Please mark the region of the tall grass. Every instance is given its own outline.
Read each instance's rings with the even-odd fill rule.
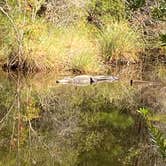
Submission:
[[[92,28],[93,24],[90,25],[86,23],[84,16],[81,21],[77,22],[73,25],[70,24],[66,27],[52,25],[43,17],[39,17],[37,13],[44,1],[40,1],[34,0],[35,3],[25,3],[20,3],[20,7],[16,2],[13,4],[9,4],[12,10],[8,10],[6,16],[9,15],[15,27],[11,26],[11,22],[9,18],[2,14],[3,12],[0,13],[0,33],[5,32],[0,37],[0,55],[7,62],[6,65],[9,68],[30,71],[47,71],[45,70],[69,71],[83,73],[99,73],[103,67],[101,61],[122,60],[132,61],[132,62],[137,60],[137,54],[142,48],[142,42],[138,33],[133,30],[126,22],[116,22],[108,23],[111,21],[104,21],[106,24],[102,30],[102,23],[100,34],[95,26]],[[95,0],[91,10],[93,14],[99,13],[103,18],[106,12],[106,14],[115,16],[116,11],[120,12],[117,19],[120,19],[124,10],[124,2],[120,0],[115,2],[111,1],[101,2]],[[17,41],[18,37],[15,31],[19,31],[19,41]],[[96,39],[96,33],[101,35]],[[114,9],[111,13],[110,9]],[[122,14],[120,11],[123,9]],[[114,6],[110,5],[114,3]],[[94,6],[94,11],[92,10]]]
[[[1,44],[1,50],[0,52],[3,57],[6,57],[6,61],[8,61],[8,66],[12,68],[13,66],[22,70],[31,71],[35,71],[58,70],[56,71],[69,70],[74,72],[85,73],[95,73],[99,71],[100,67],[100,62],[97,56],[99,51],[95,44],[95,40],[93,40],[89,34],[89,30],[84,24],[84,23],[73,26],[66,28],[58,28],[47,22],[43,19],[39,18],[32,20],[28,17],[24,17],[24,24],[22,23],[23,19],[22,17],[16,17],[15,20],[17,27],[23,31],[23,38],[22,43],[23,51],[22,56],[18,59],[18,49],[15,43],[15,34],[13,29],[9,28],[9,24],[6,20],[4,28],[7,30],[6,35],[2,36],[4,41]],[[7,56],[3,55],[5,47],[7,51],[6,54]],[[18,63],[22,65],[18,67]]]
[[[63,40],[66,44],[65,51],[66,49],[65,55],[66,53],[65,57],[67,58],[68,65],[67,67],[69,70],[76,71],[83,73],[97,73],[100,71],[101,67],[100,59],[98,55],[99,55],[99,49],[97,43],[89,34],[90,33],[86,26],[85,26],[81,24],[77,27],[69,29],[64,33]]]
[[[10,25],[10,24],[4,16],[0,13],[0,61],[4,61],[3,62],[6,60],[7,56],[8,55],[9,55],[12,50],[13,47],[16,46],[16,42],[15,38],[16,37],[10,34],[13,34],[13,31]]]
[[[35,65],[32,66],[38,66],[38,68],[42,67],[48,69],[46,68],[61,70],[69,70],[74,72],[87,73],[98,72],[100,67],[100,63],[98,57],[97,58],[98,52],[98,50],[94,43],[90,39],[87,29],[82,27],[82,29],[81,30],[79,26],[74,27],[72,26],[67,29],[60,28],[62,29],[50,27],[48,29],[42,30],[36,43],[32,40],[28,39],[25,43],[26,47],[25,48],[26,53],[25,54],[27,58],[26,62],[33,62]],[[39,29],[38,26],[37,29]],[[34,36],[33,34],[32,37]]]
[[[37,16],[37,12],[40,8],[41,4],[43,4],[43,0],[39,2],[35,0],[33,2],[23,3],[19,0],[20,4],[13,0],[14,3],[8,3],[10,10],[5,11],[3,8],[4,6],[1,7],[0,16],[1,20],[0,21],[0,32],[4,32],[4,35],[1,35],[0,40],[0,56],[5,58],[6,62],[5,67],[12,69],[16,69],[28,71],[33,71],[58,70],[63,70],[78,71],[82,73],[96,72],[99,71],[100,65],[97,55],[98,50],[94,42],[88,33],[88,28],[84,27],[84,23],[77,25],[72,25],[65,28],[61,27],[61,28],[56,27],[49,23],[43,18]],[[18,38],[16,30],[19,34],[19,38]]]
[[[123,22],[115,22],[108,25],[104,28],[102,33],[100,34],[99,39],[100,47],[102,56],[104,60],[105,61],[118,60],[133,61],[131,62],[137,61],[138,57],[137,58],[137,53],[143,48],[143,44],[139,34],[130,27],[127,23]]]

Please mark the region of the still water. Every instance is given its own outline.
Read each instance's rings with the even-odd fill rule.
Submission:
[[[155,65],[150,67],[140,66],[132,66],[116,68],[110,70],[111,75],[119,76],[120,80],[113,83],[103,83],[85,86],[64,85],[56,84],[56,79],[65,77],[50,73],[31,75],[26,76],[22,74],[0,72],[0,166],[72,166],[165,166],[166,134],[166,67],[163,65]],[[136,83],[130,86],[130,79],[137,80],[145,80],[156,83]],[[143,116],[139,112],[140,108],[151,111],[148,115]]]

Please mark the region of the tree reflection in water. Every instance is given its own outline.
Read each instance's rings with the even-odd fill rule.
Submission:
[[[146,93],[142,97],[142,87],[130,87],[126,82],[121,82],[109,84],[105,83],[92,86],[82,87],[76,87],[69,85],[57,85],[52,87],[42,88],[35,88],[33,80],[30,79],[28,84],[26,79],[19,73],[11,77],[1,76],[0,83],[1,83],[0,106],[1,111],[0,116],[0,165],[34,165],[77,166],[106,166],[110,165],[117,166],[123,165],[142,166],[162,165],[164,161],[156,149],[151,143],[148,129],[144,120],[135,110],[143,106],[152,106],[146,98]],[[161,107],[163,111],[163,103],[157,103]],[[153,91],[153,86],[150,90]],[[153,92],[151,94],[153,99]]]

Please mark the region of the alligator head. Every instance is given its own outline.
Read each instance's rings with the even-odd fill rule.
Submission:
[[[61,80],[56,80],[56,83],[60,83],[65,84],[72,83],[73,81],[73,79],[69,77],[67,77]]]

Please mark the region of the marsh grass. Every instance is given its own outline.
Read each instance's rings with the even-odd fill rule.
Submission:
[[[99,53],[95,40],[89,34],[89,30],[86,26],[84,21],[75,24],[67,27],[61,27],[59,28],[51,23],[47,22],[44,18],[37,16],[35,10],[37,12],[36,5],[32,4],[32,6],[29,10],[27,4],[20,4],[21,9],[17,4],[9,4],[12,9],[3,14],[3,8],[0,14],[1,21],[0,22],[0,32],[4,32],[0,39],[0,55],[6,62],[4,66],[10,69],[14,69],[33,72],[39,71],[54,70],[60,71],[65,70],[71,71],[73,72],[78,71],[81,73],[95,73],[99,71],[100,65],[100,61],[98,57]],[[19,41],[18,40],[17,31],[20,36]],[[33,1],[36,3],[38,1]]]
[[[69,30],[64,36],[65,40],[64,40],[67,45],[66,49],[65,47],[67,60],[69,64],[67,67],[67,70],[77,71],[81,73],[97,73],[100,71],[101,67],[101,61],[99,56],[99,49],[97,43],[89,34],[90,33],[88,28],[82,24],[77,27],[70,29]]]
[[[28,17],[24,18],[25,20],[24,25],[20,17],[15,20],[18,28],[22,30],[23,34],[22,47],[23,45],[23,53],[19,60],[18,55],[18,49],[15,43],[15,36],[12,27],[5,37],[6,39],[10,39],[10,41],[6,40],[0,45],[5,45],[1,51],[1,56],[5,57],[3,54],[5,47],[7,51],[6,54],[6,61],[8,61],[8,66],[12,68],[13,66],[21,70],[30,71],[35,71],[58,70],[56,71],[65,70],[69,70],[73,72],[78,71],[81,73],[95,73],[99,71],[100,65],[100,61],[98,57],[97,57],[99,53],[98,49],[95,44],[95,40],[93,40],[89,34],[89,30],[84,24],[84,23],[73,26],[66,28],[58,28],[47,22],[43,19],[39,18],[33,21]],[[19,67],[18,64],[22,64]]]
[[[20,12],[16,10],[13,10],[9,13],[20,35],[20,46],[17,41],[17,37],[14,29],[8,19],[2,15],[0,17],[2,18],[0,22],[1,26],[0,28],[0,32],[4,32],[4,35],[1,35],[0,42],[0,56],[3,57],[6,62],[6,66],[11,69],[15,69],[27,71],[37,71],[56,70],[57,72],[62,71],[70,71],[74,73],[102,73],[104,66],[103,61],[105,62],[118,60],[135,62],[138,59],[137,54],[141,51],[142,47],[142,42],[138,33],[133,30],[126,22],[114,22],[110,23],[106,26],[99,30],[91,24],[90,26],[85,20],[85,18],[81,21],[75,23],[66,27],[59,27],[52,24],[45,20],[45,18],[39,17],[36,14],[33,18],[31,12],[26,11],[27,9]],[[121,1],[116,2],[120,4]],[[19,53],[21,47],[21,54]]]
[[[101,52],[103,58],[105,62],[111,61],[114,60],[122,60],[134,62],[138,60],[138,58],[137,54],[142,50],[143,46],[143,44],[139,34],[130,27],[127,23],[123,22],[115,22],[110,24],[103,29],[103,34],[102,32],[99,36],[99,40]]]
[[[166,69],[164,65],[160,65],[155,68],[155,72],[154,73],[156,74],[157,78],[163,82],[165,82],[166,80]]]
[[[12,11],[8,11],[13,23],[15,27],[11,26],[11,23],[8,18],[3,15],[0,15],[1,19],[0,24],[2,25],[0,28],[0,32],[4,32],[0,39],[0,56],[3,57],[6,62],[5,66],[10,69],[15,69],[33,72],[40,71],[53,70],[58,72],[61,71],[70,71],[74,73],[102,73],[104,66],[103,61],[107,62],[114,60],[125,60],[133,62],[137,60],[137,54],[141,49],[140,38],[139,34],[129,27],[128,23],[122,22],[112,22],[101,30],[98,30],[95,26],[87,24],[85,17],[84,19],[66,27],[58,27],[46,21],[44,17],[38,17],[34,11],[27,11],[33,9],[37,10],[32,4],[32,9],[28,9],[27,6],[19,11],[18,5],[13,5]],[[121,1],[117,1],[117,4],[112,8],[116,9],[116,5],[121,4],[118,10],[125,5]],[[14,31],[18,31],[20,37],[18,42],[17,33]],[[105,13],[111,13],[107,8]],[[103,2],[103,10],[106,7]]]

